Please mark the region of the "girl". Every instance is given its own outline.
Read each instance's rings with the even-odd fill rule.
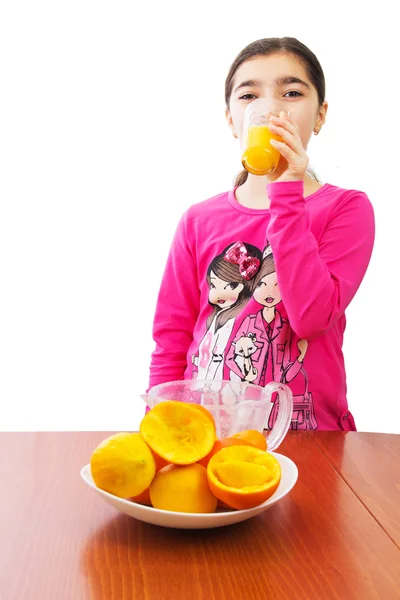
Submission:
[[[156,347],[152,357],[150,372],[150,387],[163,382],[193,377],[191,357],[197,354],[210,311],[206,281],[208,265],[221,249],[244,239],[258,248],[264,248],[268,239],[272,249],[281,299],[279,312],[286,315],[294,344],[304,339],[307,343],[307,370],[318,428],[328,430],[355,430],[355,424],[347,405],[345,372],[342,345],[345,326],[345,311],[361,283],[370,260],[374,239],[374,215],[370,201],[364,192],[344,189],[327,183],[321,184],[307,168],[309,160],[306,151],[311,134],[318,135],[325,122],[328,105],[325,99],[325,79],[320,63],[314,54],[298,40],[286,37],[259,40],[246,47],[235,59],[227,76],[225,89],[226,117],[233,136],[241,141],[245,108],[254,99],[262,97],[281,99],[288,108],[272,121],[271,130],[282,138],[283,142],[274,142],[281,155],[278,167],[270,176],[260,177],[243,172],[238,176],[234,189],[193,206],[186,211],[178,226],[168,259],[159,295],[153,330]],[[237,316],[228,350],[245,318],[259,311],[259,305],[253,297]],[[241,266],[245,265],[246,257],[239,254],[237,258]],[[288,379],[291,388],[299,378]]]
[[[255,278],[245,278],[241,272],[239,265],[229,261],[229,246],[211,262],[207,272],[207,281],[209,289],[209,303],[213,309],[206,322],[207,331],[200,343],[198,355],[193,355],[192,361],[197,369],[197,379],[222,379],[223,364],[225,348],[230,337],[235,318],[247,303],[253,292]],[[249,244],[243,244],[244,250],[248,256],[257,258],[254,276],[262,259],[261,251]]]

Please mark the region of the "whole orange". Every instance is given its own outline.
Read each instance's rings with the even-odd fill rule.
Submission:
[[[267,450],[267,442],[265,436],[260,432],[256,430],[244,430],[229,437],[235,439],[240,439],[255,447],[265,451]]]
[[[122,432],[107,438],[100,443],[92,454],[90,463],[93,480],[97,487],[122,498],[126,498],[138,495],[148,488],[156,473],[156,466],[154,457],[149,447],[139,433],[130,433]]]
[[[222,449],[226,447],[237,445],[249,445],[249,443],[244,440],[237,438],[229,437],[225,437],[216,440],[212,449],[209,454],[199,461],[198,462],[201,466],[207,467],[211,457]]]
[[[142,493],[138,495],[131,498],[131,500],[137,503],[146,505],[151,506],[150,491],[148,486]],[[169,464],[169,463],[152,451],[153,456],[155,460],[156,468],[156,474],[163,468]]]
[[[176,512],[195,513],[210,513],[215,512],[217,505],[217,499],[210,490],[207,477],[207,470],[202,466],[198,464],[187,465],[183,466],[172,464],[160,470],[150,485],[150,496],[151,502],[154,508]]]

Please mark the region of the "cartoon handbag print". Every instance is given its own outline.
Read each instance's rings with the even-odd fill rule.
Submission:
[[[293,395],[293,412],[290,429],[295,430],[315,430],[318,426],[314,413],[312,394],[308,388],[308,377],[306,372],[303,367],[299,370],[303,374],[305,381],[305,390],[304,395]],[[269,419],[269,428],[271,428],[277,417],[279,407],[279,403],[275,402],[271,411]],[[281,379],[284,380],[284,375]]]

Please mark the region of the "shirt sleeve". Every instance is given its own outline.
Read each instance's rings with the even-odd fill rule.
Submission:
[[[289,317],[291,327],[300,338],[308,340],[327,331],[344,312],[354,296],[364,276],[371,257],[374,241],[375,229],[373,208],[365,193],[357,191],[348,191],[335,209],[319,243],[311,231],[310,218],[304,195],[304,185],[302,181],[272,183],[267,186],[271,217],[267,233],[273,253],[281,296]]]
[[[198,282],[196,261],[188,242],[187,229],[188,211],[181,219],[176,230],[167,261],[163,276],[157,301],[153,327],[153,337],[155,344],[155,349],[151,356],[149,389],[154,386],[163,383],[182,379],[187,365],[187,352],[192,341],[194,328],[199,314],[200,294]]]

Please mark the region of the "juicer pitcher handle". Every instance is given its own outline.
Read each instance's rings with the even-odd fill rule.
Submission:
[[[265,386],[269,401],[273,393],[278,393],[278,397],[275,402],[279,402],[278,416],[272,428],[267,437],[267,451],[274,451],[282,442],[288,430],[292,419],[293,407],[293,395],[291,389],[285,384],[274,382],[272,382]],[[269,412],[265,423],[264,428],[268,426]]]
[[[154,404],[154,398],[153,398],[147,393],[140,395],[140,397],[146,404],[147,406],[146,413],[148,408],[149,409],[153,408]]]

